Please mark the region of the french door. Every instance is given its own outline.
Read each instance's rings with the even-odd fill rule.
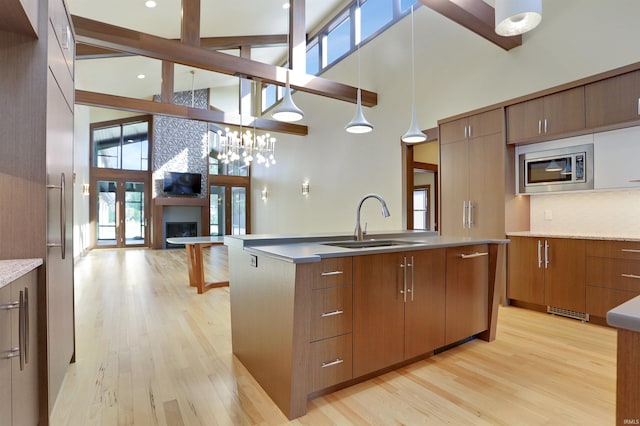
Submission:
[[[240,235],[250,233],[248,226],[249,211],[247,198],[248,192],[247,186],[241,185],[237,186],[228,184],[210,185],[210,235]]]
[[[92,224],[94,224],[93,239],[95,248],[108,247],[143,247],[148,246],[149,235],[148,228],[148,200],[149,186],[146,178],[94,178],[91,207]]]

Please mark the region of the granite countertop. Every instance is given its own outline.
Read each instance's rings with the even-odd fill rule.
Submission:
[[[618,306],[607,313],[607,323],[612,326],[638,332],[640,332],[640,296],[638,296]]]
[[[27,259],[5,260],[0,260],[0,288],[1,288],[20,278],[34,269],[43,264],[43,260],[38,258],[36,259]]]
[[[268,256],[295,263],[317,262],[324,258],[342,257],[412,250],[434,249],[439,248],[491,243],[507,244],[507,239],[477,239],[458,237],[443,237],[434,232],[399,231],[395,232],[369,234],[365,237],[365,241],[393,240],[394,244],[375,247],[348,248],[331,245],[326,243],[353,241],[353,235],[320,234],[315,236],[309,235],[293,235],[279,236],[273,235],[229,236],[225,237],[225,245],[240,248],[256,254]]]
[[[623,236],[615,235],[597,234],[583,235],[564,233],[552,233],[529,231],[515,231],[513,232],[508,232],[507,236],[539,237],[542,238],[556,238],[577,239],[600,240],[629,241],[636,242],[640,242],[640,236]]]

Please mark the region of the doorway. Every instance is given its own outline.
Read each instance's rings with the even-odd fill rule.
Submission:
[[[93,238],[95,247],[105,248],[110,247],[148,247],[148,183],[143,179],[117,178],[96,178],[92,186],[95,190],[91,201],[91,221],[94,226]]]
[[[424,131],[427,135],[427,141],[419,144],[403,144],[405,196],[406,204],[406,227],[410,230],[424,230],[439,231],[438,220],[438,170],[439,154],[438,127]]]
[[[248,219],[249,215],[247,197],[248,191],[248,187],[244,185],[220,184],[220,185],[210,185],[210,235],[241,235],[249,233],[248,224]]]

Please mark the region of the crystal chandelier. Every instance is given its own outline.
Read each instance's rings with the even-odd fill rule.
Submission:
[[[258,164],[264,164],[266,168],[276,164],[275,155],[275,146],[276,138],[271,136],[269,133],[258,135],[255,130],[249,130],[243,131],[241,126],[240,131],[227,129],[226,127],[224,131],[218,130],[215,135],[212,145],[217,153],[216,157],[222,164],[229,164],[233,162],[242,162],[247,166],[254,162]]]

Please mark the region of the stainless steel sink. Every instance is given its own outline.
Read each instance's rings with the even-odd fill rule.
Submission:
[[[370,248],[390,246],[408,245],[419,244],[424,244],[424,242],[409,241],[395,240],[364,240],[362,241],[344,241],[338,242],[324,243],[324,245],[335,246],[345,248],[357,249],[358,248]]]

